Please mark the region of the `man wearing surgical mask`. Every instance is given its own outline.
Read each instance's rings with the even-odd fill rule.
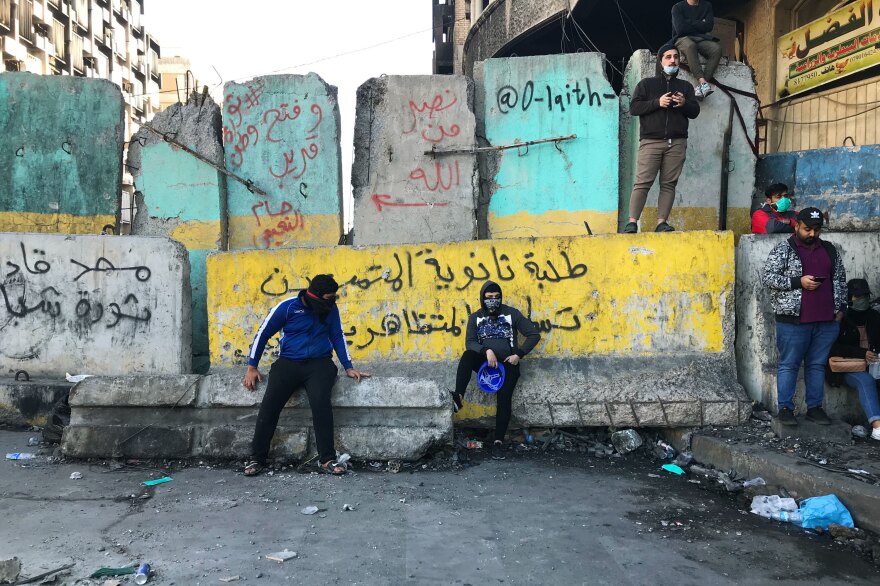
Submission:
[[[497,394],[497,406],[495,426],[495,440],[492,447],[492,459],[504,459],[503,443],[512,413],[512,395],[520,373],[520,362],[539,342],[540,334],[535,324],[518,310],[502,303],[502,291],[499,285],[491,281],[486,281],[481,288],[480,295],[481,308],[469,316],[466,332],[466,349],[461,358],[457,370],[455,391],[451,392],[454,410],[458,412],[463,406],[463,397],[472,375],[485,363],[494,369],[500,365],[506,371],[503,384]],[[518,334],[525,338],[520,345]]]
[[[780,183],[769,186],[765,192],[766,202],[752,214],[752,234],[769,234],[794,233],[797,222],[797,213],[793,208],[792,200],[789,196],[789,189],[787,185]]]

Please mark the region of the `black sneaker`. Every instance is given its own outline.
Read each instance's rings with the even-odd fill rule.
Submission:
[[[453,408],[455,414],[463,407],[462,400],[462,396],[454,392],[450,392],[451,397],[453,402]]]
[[[623,230],[623,233],[633,234],[638,232],[638,224],[635,222],[631,222],[627,223]]]
[[[673,227],[671,226],[666,222],[661,222],[663,223],[658,224],[655,229],[655,232],[670,232],[675,231]]]
[[[501,442],[495,441],[492,446],[491,451],[491,458],[494,460],[502,460],[506,459],[503,445]]]
[[[779,421],[782,425],[789,426],[797,426],[798,422],[795,416],[793,411],[789,407],[780,409],[777,417]]]
[[[817,424],[822,425],[830,425],[831,421],[830,419],[821,407],[815,407],[807,410],[806,414],[806,418],[811,421]]]

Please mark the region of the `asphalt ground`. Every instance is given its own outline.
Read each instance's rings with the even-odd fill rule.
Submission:
[[[359,463],[347,476],[335,477],[286,469],[255,478],[244,478],[237,467],[205,464],[51,461],[52,448],[27,447],[28,438],[37,433],[0,431],[3,453],[29,451],[39,454],[34,460],[0,462],[0,559],[18,555],[27,577],[73,562],[75,566],[54,584],[104,584],[104,580],[85,580],[95,569],[149,562],[154,571],[150,584],[223,584],[222,579],[238,577],[237,583],[274,584],[644,584],[879,584],[880,572],[870,561],[826,537],[755,516],[742,509],[742,501],[703,481],[670,475],[645,456],[597,459],[578,453],[511,450],[504,461],[493,461],[480,451],[473,452],[469,466],[454,465],[446,454],[394,473]],[[286,549],[298,552],[296,557],[280,564],[264,556]],[[174,480],[148,489],[141,482],[168,475]],[[313,515],[300,513],[307,505],[325,509]]]

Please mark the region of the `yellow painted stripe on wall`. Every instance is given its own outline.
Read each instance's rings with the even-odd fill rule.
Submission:
[[[685,231],[718,230],[718,209],[709,207],[673,207],[668,222],[677,230]],[[748,208],[729,208],[727,218],[727,229],[731,231],[736,235],[747,234],[751,232],[751,220]],[[646,207],[641,218],[642,229],[646,231],[653,230],[656,225],[657,207]]]
[[[685,352],[720,352],[725,348],[723,325],[734,285],[733,235],[729,232],[680,232],[676,233],[498,240],[398,246],[302,248],[265,251],[236,251],[209,255],[207,263],[210,350],[212,365],[243,364],[255,333],[270,308],[307,286],[307,276],[331,272],[342,285],[338,302],[351,354],[357,360],[431,361],[456,359],[463,351],[467,315],[478,307],[480,285],[489,278],[502,284],[505,302],[529,314],[543,332],[535,356],[570,357],[601,354],[650,355]]]
[[[524,211],[508,216],[500,216],[490,213],[488,218],[489,232],[492,238],[518,238],[541,237],[575,236],[588,235],[583,221],[587,221],[593,234],[612,234],[617,232],[618,212],[601,212],[586,210],[573,212],[556,210],[551,212],[534,215]]]
[[[180,224],[171,231],[170,237],[182,243],[189,250],[212,250],[219,249],[221,240],[222,228],[220,220],[212,221],[188,221]]]
[[[0,232],[58,233],[63,234],[100,234],[104,226],[109,225],[115,226],[116,218],[112,215],[78,216],[72,214],[27,212],[18,212],[6,211],[0,213]]]
[[[229,216],[229,250],[255,249],[270,249],[300,246],[304,244],[329,246],[338,244],[342,233],[341,216],[336,214],[326,214],[304,215],[291,214],[277,217],[262,216],[258,218],[254,215],[244,216]]]

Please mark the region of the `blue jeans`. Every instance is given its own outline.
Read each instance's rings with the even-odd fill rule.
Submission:
[[[778,409],[787,408],[794,410],[793,398],[795,393],[797,378],[801,364],[804,363],[804,376],[806,391],[806,401],[808,409],[822,406],[824,395],[825,365],[828,359],[830,350],[839,335],[839,321],[831,321],[804,324],[776,323],[776,333],[778,353],[777,386]]]
[[[859,399],[863,409],[868,418],[869,424],[880,419],[880,398],[878,394],[877,382],[871,375],[866,372],[858,372],[854,373],[844,373],[844,380],[847,385],[857,390],[859,394]]]

